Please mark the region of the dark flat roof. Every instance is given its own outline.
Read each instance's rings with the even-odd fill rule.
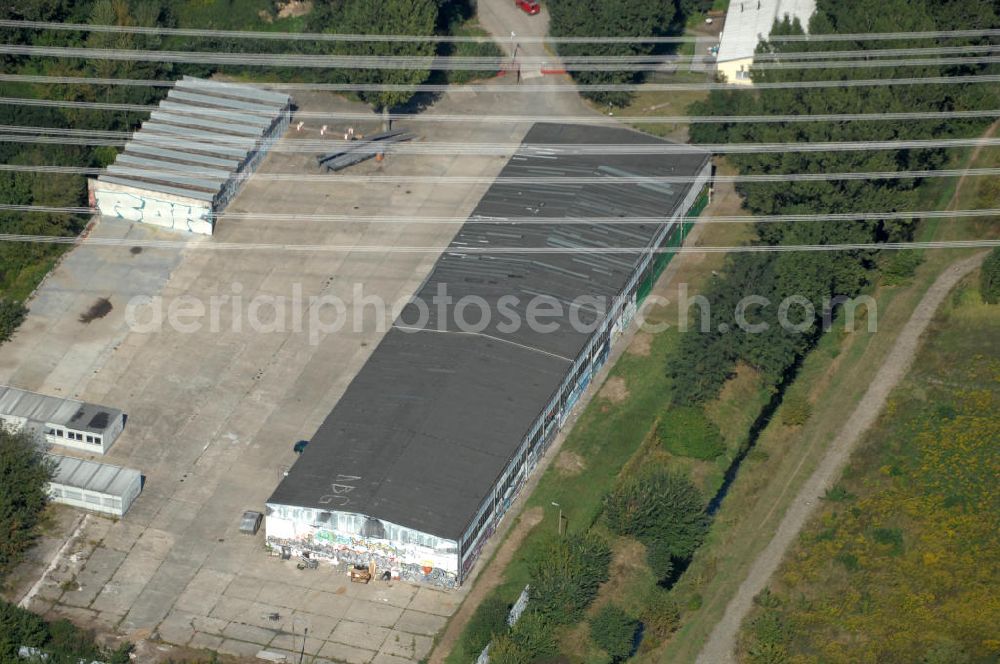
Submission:
[[[573,330],[563,315],[557,333],[538,332],[523,324],[513,332],[501,330],[506,319],[497,315],[498,298],[511,294],[520,299],[512,309],[524,320],[528,299],[542,294],[567,305],[580,295],[610,298],[622,291],[642,254],[458,254],[446,249],[416,296],[429,304],[443,283],[454,300],[473,294],[489,303],[494,319],[480,335],[454,331],[453,316],[439,323],[437,305],[430,304],[430,319],[421,332],[401,329],[419,318],[413,304],[404,310],[268,501],[272,503],[360,513],[451,540],[458,540],[535,421],[559,387],[592,334]],[[565,185],[493,183],[470,218],[535,217],[554,221],[541,224],[464,224],[449,247],[646,247],[662,224],[566,224],[567,219],[595,217],[670,217],[692,186],[687,184],[622,184],[614,176],[696,175],[705,165],[709,154],[552,156],[525,150],[512,158],[501,172],[502,177],[583,176],[606,175],[607,183]],[[658,138],[626,129],[545,123],[533,125],[522,144],[583,143],[636,144],[661,142]],[[580,321],[593,322],[599,314],[586,307],[578,307]],[[471,308],[465,320],[477,321],[479,309]],[[354,488],[332,492],[332,483]]]

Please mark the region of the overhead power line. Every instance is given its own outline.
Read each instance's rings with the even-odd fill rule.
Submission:
[[[645,176],[633,175],[524,177],[520,176],[458,176],[362,175],[307,173],[258,173],[240,173],[232,176],[237,180],[304,182],[321,182],[332,184],[446,184],[458,185],[498,183],[512,185],[542,184],[563,185],[598,184],[628,184],[645,185],[694,183],[701,180],[701,176]],[[920,178],[1000,176],[1000,168],[982,168],[978,169],[962,169],[827,173],[790,173],[717,175],[712,178],[717,182],[740,183],[916,179]],[[179,165],[172,170],[143,168],[138,166],[118,165],[109,175],[125,176],[149,180],[186,182],[197,186],[199,179],[221,179],[220,171],[200,170]],[[0,164],[0,171],[85,175],[95,176],[105,174],[107,169],[90,167],[42,165]]]
[[[0,20],[0,27],[27,29],[150,35],[165,35],[210,38],[337,42],[416,42],[449,43],[486,43],[495,41],[492,36],[414,35],[388,35],[274,32],[226,30],[81,24],[19,20]],[[979,30],[832,34],[774,35],[768,39],[773,43],[910,40],[936,39],[977,38],[1000,36],[1000,30]],[[597,44],[620,43],[696,43],[698,36],[654,36],[639,35],[620,37],[546,37],[518,36],[519,43],[590,43]],[[752,39],[755,45],[758,39],[755,34]]]
[[[516,154],[528,156],[580,155],[667,155],[704,153],[735,154],[835,152],[976,147],[989,147],[1000,145],[1000,138],[979,136],[968,138],[892,140],[888,141],[822,141],[812,142],[689,144],[659,142],[639,144],[539,144],[447,142],[443,141],[405,143],[377,146],[380,152],[387,154],[505,156]],[[0,142],[113,146],[126,145],[131,134],[120,132],[0,125],[0,131],[12,132],[0,135]],[[287,153],[318,152],[358,149],[359,145],[356,141],[310,139],[284,139],[269,147],[270,151]],[[200,147],[243,145],[247,139],[219,137],[211,140],[188,139],[181,135],[155,133],[148,131],[142,134],[143,143],[196,149]]]
[[[505,57],[368,56],[256,53],[225,53],[209,51],[179,51],[0,44],[0,54],[96,60],[163,62],[247,66],[266,66],[300,68],[345,69],[440,70],[479,70],[500,69],[510,60]],[[664,64],[691,62],[674,56],[580,56],[558,59],[525,57],[517,59],[523,64],[543,65],[550,63],[565,71],[652,71]],[[1000,61],[995,55],[970,57],[827,61],[817,62],[760,62],[753,65],[754,69],[811,69],[925,66],[951,66],[961,64],[986,64]]]
[[[732,253],[811,252],[874,250],[937,249],[962,249],[1000,246],[1000,240],[980,240],[804,245],[768,245],[649,247],[506,247],[355,245],[253,243],[239,242],[218,242],[205,237],[186,240],[150,240],[126,238],[70,237],[18,234],[0,234],[0,241],[112,247],[118,246],[220,251],[262,251],[328,253],[395,253],[491,255],[620,254]]]
[[[231,221],[263,220],[277,222],[300,222],[309,221],[372,224],[385,224],[506,225],[587,225],[600,224],[613,226],[624,225],[658,224],[667,221],[668,217],[579,217],[557,218],[521,217],[418,217],[391,215],[357,215],[240,212],[222,212],[214,215],[216,219]],[[772,223],[906,220],[914,218],[929,219],[944,219],[1000,217],[1000,207],[957,210],[927,210],[843,213],[825,214],[745,215],[698,216],[684,220],[695,223]],[[0,211],[57,214],[94,214],[100,212],[95,208],[0,204]]]
[[[815,89],[869,87],[882,87],[892,85],[932,85],[1000,83],[1000,75],[981,74],[926,77],[902,77],[866,79],[797,81],[793,82],[755,82],[752,86],[732,83],[610,84],[476,84],[455,86],[447,84],[373,84],[333,83],[290,83],[263,81],[244,81],[266,89],[285,91],[301,90],[335,92],[413,92],[452,93],[508,93],[531,94],[542,92],[551,93],[610,92],[665,92],[721,90],[739,92],[755,92],[772,89]],[[0,73],[0,81],[54,85],[88,85],[168,88],[174,86],[174,81],[153,79],[135,79],[14,74]]]
[[[1000,117],[1000,109],[950,111],[820,114],[785,114],[730,116],[608,116],[597,113],[583,116],[541,115],[489,115],[414,113],[391,113],[386,116],[370,113],[327,111],[295,111],[295,119],[324,119],[360,122],[382,122],[387,118],[392,121],[419,122],[450,122],[483,124],[548,122],[557,120],[564,123],[605,125],[637,124],[756,123],[928,120],[965,119]],[[162,110],[156,105],[56,100],[29,98],[0,97],[0,105],[30,106],[92,110],[97,111],[148,112]],[[226,109],[197,108],[197,115],[207,117],[224,117],[231,114]],[[269,115],[273,113],[263,111],[241,110],[244,115]]]

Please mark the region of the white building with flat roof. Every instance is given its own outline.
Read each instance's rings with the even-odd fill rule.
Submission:
[[[13,431],[27,431],[49,444],[72,448],[89,453],[105,454],[123,430],[125,417],[121,410],[61,397],[45,395],[6,386],[0,386],[0,424]]]
[[[93,461],[57,455],[46,455],[54,462],[54,475],[49,484],[49,494],[52,501],[80,508],[121,517],[126,513],[141,491],[142,485],[142,477],[140,472],[136,470]]]
[[[753,63],[755,51],[760,41],[767,39],[776,20],[782,20],[785,16],[798,19],[804,29],[808,29],[808,23],[816,7],[816,0],[731,0],[729,5],[720,39],[717,61],[717,71],[724,76],[727,82],[751,85],[750,68]]]

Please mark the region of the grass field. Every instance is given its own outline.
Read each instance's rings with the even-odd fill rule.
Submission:
[[[929,285],[946,266],[968,253],[956,251],[926,252],[912,277],[893,287],[879,287],[872,293],[877,303],[878,333],[869,334],[862,323],[854,333],[834,330],[822,337],[817,348],[808,355],[785,397],[803,396],[812,404],[812,415],[804,425],[793,427],[782,424],[782,408],[763,430],[714,521],[709,536],[674,590],[683,606],[689,607],[680,629],[657,657],[666,662],[693,662],[712,628],[717,623],[752,561],[771,538],[789,502],[814,469],[827,446],[842,425],[844,414],[850,412],[864,393],[896,335]],[[990,178],[975,178],[965,181],[956,196],[955,181],[934,181],[922,187],[918,209],[962,209],[997,206],[983,203],[990,190]],[[920,225],[917,239],[959,239],[975,237],[999,237],[995,219],[975,220],[933,220]],[[991,167],[1000,162],[1000,156],[985,150],[969,163],[969,154],[955,159],[955,166]]]
[[[1000,601],[994,591],[1000,560],[1000,510],[995,489],[1000,463],[995,441],[1000,440],[1000,345],[1000,307],[982,304],[974,279],[967,279],[939,311],[912,371],[893,394],[877,426],[871,430],[837,486],[776,575],[768,595],[744,625],[742,639],[743,662],[813,662],[916,661],[953,664],[995,662],[1000,653],[996,627],[1000,620]]]

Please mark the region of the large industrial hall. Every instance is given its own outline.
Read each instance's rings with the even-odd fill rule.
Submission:
[[[681,220],[710,181],[709,155],[691,149],[676,155],[581,155],[569,150],[552,155],[531,145],[615,144],[630,145],[665,143],[653,137],[626,129],[540,123],[529,131],[518,154],[511,159],[452,242],[451,248],[503,246],[521,249],[590,249],[594,252],[469,254],[445,251],[415,298],[429,304],[442,287],[455,302],[467,296],[482,298],[495,313],[503,296],[517,296],[513,309],[523,322],[534,297],[563,307],[562,314],[545,320],[559,328],[551,332],[525,323],[511,330],[495,317],[479,332],[454,330],[455,311],[429,307],[433,314],[418,328],[412,327],[419,316],[415,303],[404,310],[267,503],[266,528],[268,545],[288,555],[309,555],[398,569],[403,578],[449,587],[461,584],[538,460],[635,314],[639,287],[659,257],[651,252],[601,253],[602,249],[657,248],[681,231]],[[620,226],[612,223],[572,224],[574,218],[659,217],[663,222]],[[572,187],[546,184],[545,177],[605,177]],[[607,299],[606,311],[573,302],[580,294]],[[503,224],[502,219],[528,216],[548,223]],[[690,181],[681,185],[654,179],[672,176]],[[531,184],[506,183],[505,178],[538,179]],[[652,180],[624,182],[623,178],[648,177]]]

